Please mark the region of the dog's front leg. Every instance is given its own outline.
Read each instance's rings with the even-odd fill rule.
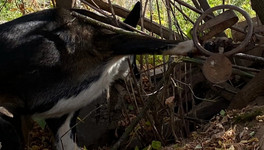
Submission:
[[[21,123],[21,117],[24,106],[22,101],[18,98],[14,96],[10,96],[5,94],[1,94],[0,97],[0,138],[1,150],[22,150],[23,148],[22,132]]]
[[[77,116],[78,112],[73,112],[69,114],[67,114],[59,118],[54,118],[46,119],[46,122],[49,127],[52,131],[55,137],[55,146],[57,150],[79,150],[81,149],[77,146],[76,139],[76,130],[74,126],[76,123]]]

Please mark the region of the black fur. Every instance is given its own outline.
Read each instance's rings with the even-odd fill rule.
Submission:
[[[56,113],[49,115],[41,115],[41,113],[48,111],[55,105],[60,102],[67,101],[64,99],[75,98],[83,91],[88,89],[100,79],[108,66],[126,55],[141,54],[161,54],[165,50],[172,47],[180,41],[165,41],[139,35],[116,33],[105,29],[105,28],[87,23],[82,20],[72,16],[70,11],[62,9],[49,9],[43,11],[27,15],[4,24],[0,25],[0,106],[2,106],[14,114],[14,118],[9,118],[5,116],[0,116],[0,141],[2,145],[2,150],[14,150],[23,148],[18,144],[22,141],[21,137],[20,120],[20,115],[39,115],[45,118],[58,118],[59,126],[63,123],[66,115],[81,108],[76,108],[66,109],[62,108]],[[82,14],[95,15],[84,10],[71,10]],[[55,133],[57,129],[56,124],[53,129]],[[53,125],[48,121],[50,126]],[[105,90],[102,87],[101,91]],[[9,137],[14,135],[14,138]],[[11,144],[12,142],[17,144]]]

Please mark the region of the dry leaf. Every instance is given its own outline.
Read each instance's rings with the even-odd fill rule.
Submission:
[[[170,97],[165,100],[165,104],[169,106],[169,107],[173,107],[174,105],[174,101],[175,97],[173,96]]]

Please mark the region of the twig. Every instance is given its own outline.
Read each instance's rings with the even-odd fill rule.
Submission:
[[[148,119],[152,128],[157,135],[159,139],[164,146],[165,142],[164,138],[162,138],[162,136],[158,130],[157,129],[155,125],[154,124],[155,122],[154,121],[148,112],[146,112],[147,119]]]
[[[127,24],[122,22],[117,22],[123,26],[127,27],[133,31],[134,31],[141,34],[145,36],[151,36],[149,35],[148,34],[133,27]]]
[[[156,65],[155,67],[148,69],[151,70],[153,70],[161,67],[165,65],[166,67],[168,64],[168,62],[166,62],[159,65]],[[148,70],[142,70],[144,71],[140,71],[140,74],[147,72]],[[164,69],[163,74],[165,71]]]
[[[141,29],[153,30],[154,33],[158,35],[160,35],[160,27],[162,27],[163,32],[163,36],[165,39],[169,39],[169,35],[171,31],[169,31],[166,27],[162,26],[155,22],[151,23],[149,19],[145,18],[144,19],[143,11],[142,11],[141,12],[141,17],[140,21],[141,23],[141,28],[143,24],[144,26],[145,27]],[[114,11],[115,9],[115,14],[118,16],[125,18],[129,12],[129,10],[128,10],[116,5],[113,5]],[[97,3],[98,6],[105,11],[110,12],[111,12],[108,5],[110,4],[104,2],[100,0],[93,0],[93,1]],[[92,0],[82,0],[82,2],[87,2],[85,3],[91,5],[95,6],[95,5],[92,1]],[[143,4],[142,1],[144,0],[140,0],[141,4]],[[150,29],[150,26],[154,27],[152,28],[154,29]],[[174,30],[173,33],[174,35]],[[141,11],[142,9],[141,7]]]
[[[178,31],[178,32],[181,36],[181,40],[184,40],[184,34],[186,38],[187,36],[182,30],[177,19],[175,15],[176,14],[173,10],[170,3],[169,4],[169,8],[172,12],[172,13],[174,20],[173,22],[175,26]]]
[[[161,21],[160,11],[159,6],[158,0],[156,0],[157,9],[158,13],[159,22],[160,28],[160,37],[163,38],[163,33]]]
[[[181,0],[174,0],[176,1],[181,5],[182,5],[188,8],[197,13],[201,14],[204,12],[192,6],[187,3],[186,3]]]
[[[232,65],[233,68],[235,68],[246,71],[256,72],[260,72],[261,70],[253,68],[243,67],[245,66]]]
[[[111,0],[108,0],[108,2],[110,6],[111,12],[117,26],[118,26],[118,22],[116,16],[112,5]]]
[[[149,0],[149,11],[150,17],[149,15],[151,23],[151,28],[150,33],[152,37],[153,35],[152,26],[153,22],[153,18],[152,13],[153,13],[152,8],[152,0]]]
[[[193,95],[191,95],[192,104],[192,108],[195,108],[195,100]],[[193,80],[194,82],[193,78],[193,74],[190,74],[190,84],[193,85]],[[192,110],[194,117],[197,117],[197,113],[196,109],[194,109]],[[192,70],[192,65],[190,62],[190,70]]]
[[[128,28],[132,31],[134,31],[143,35],[148,36],[150,36],[144,32],[141,31],[125,23],[121,22],[118,20],[108,15],[103,11],[101,10],[103,9],[99,8],[93,0],[92,3],[93,1],[93,5],[92,5],[86,1],[84,0],[82,0],[82,2],[92,8],[97,11],[111,20],[114,20],[116,23],[117,21],[116,26],[120,27],[120,25],[121,25]],[[110,6],[113,8],[113,5]],[[114,8],[113,11],[114,13]],[[116,16],[115,14],[114,16]]]
[[[144,107],[138,115],[136,119],[132,121],[132,123],[127,128],[123,134],[120,138],[111,149],[112,150],[117,150],[120,146],[128,137],[130,133],[135,128],[138,123],[145,115],[147,111],[151,106],[156,99],[157,97],[157,95],[161,89],[165,90],[162,87],[162,84],[158,84],[160,85],[157,85],[157,89],[159,89],[158,91],[152,92],[154,93],[147,95],[149,96],[147,100],[147,102],[144,106]],[[165,73],[164,80],[168,82],[168,81],[170,81],[165,79],[169,79],[170,74],[172,70],[176,65],[176,64],[174,61],[169,67],[167,72]]]
[[[201,10],[201,7],[197,1],[198,0],[192,0],[192,1],[194,5],[197,9]]]
[[[173,107],[169,107],[170,112],[169,110],[170,114],[170,123],[172,132],[175,142],[176,143],[178,139],[177,134],[176,136],[175,125],[174,112],[174,108]]]
[[[152,0],[149,0],[149,10],[151,25],[151,29],[152,29],[153,18],[152,13],[153,15],[152,6]],[[149,55],[145,55],[145,61],[147,66],[147,70],[149,70],[149,65],[148,58],[149,60]],[[153,84],[152,84],[151,80],[150,71],[147,71],[148,80],[150,84],[150,86],[151,88]],[[155,68],[155,58],[153,54],[153,62]],[[153,31],[154,30],[150,30],[150,35],[153,36]],[[154,78],[154,85],[156,85],[156,81],[155,83],[156,80]],[[156,72],[154,69],[154,77],[156,73]]]
[[[147,111],[150,107],[156,98],[156,93],[155,95],[151,95],[148,99],[148,100],[144,108],[143,109],[138,115],[126,129],[122,136],[120,138],[114,145],[111,149],[112,150],[117,150],[123,142],[127,139],[129,135],[139,122],[145,115]]]
[[[56,6],[55,0],[51,0],[51,1],[53,5],[53,7],[57,7]]]
[[[200,119],[196,117],[194,117],[184,116],[184,119],[195,122],[200,124],[204,123],[208,123],[208,121],[201,119]]]
[[[136,78],[134,73],[132,72],[133,68],[129,59],[127,57],[127,60],[129,67],[131,73],[132,71],[131,76],[135,84],[136,89],[139,95],[140,100],[142,103],[143,105],[144,103],[143,99],[140,89],[139,91],[139,86],[138,86]]]
[[[151,80],[150,71],[148,59],[149,59],[149,55],[144,55],[145,57],[144,56],[145,60],[145,64],[148,71],[147,72],[148,81],[149,81],[151,87],[152,85]]]
[[[237,94],[237,91],[234,91],[230,89],[226,89],[228,88],[222,86],[218,84],[215,84],[211,86],[216,87],[222,90],[224,90],[228,92],[233,94]]]
[[[0,11],[0,13],[5,6],[7,2],[7,0],[5,0],[4,4],[1,6]]]
[[[160,28],[159,27],[160,31],[160,38],[163,39],[163,33],[161,19],[160,13],[159,4],[158,0],[156,0],[156,5],[158,13],[158,16]],[[153,61],[154,71],[153,69],[154,73],[154,86],[158,85],[157,84],[156,77],[156,69],[154,68],[158,67],[156,65],[156,59],[154,54],[153,57]],[[163,72],[164,74],[165,69]],[[165,62],[164,59],[163,62]],[[164,58],[163,56],[162,58]]]
[[[146,8],[148,1],[149,0],[146,0],[144,10],[143,7],[143,0],[140,0],[140,7],[141,5],[140,10],[140,25],[141,27],[140,29],[143,33],[144,31],[144,19]],[[139,62],[140,66],[140,70],[143,70],[143,55],[140,55]],[[142,90],[143,88],[142,89],[143,85],[142,76],[140,76],[139,83]]]
[[[201,98],[195,95],[194,91],[192,89],[191,85],[183,82],[179,80],[171,78],[172,83],[173,81],[174,86],[178,87],[175,81],[176,81],[188,87],[195,98],[199,100],[204,101],[215,102],[215,100],[213,99],[209,99]]]
[[[86,22],[90,23],[92,25],[98,26],[103,28],[108,29],[112,31],[117,33],[121,33],[131,35],[139,35],[139,34],[128,31],[125,30],[111,25],[98,21],[92,18],[81,14],[73,11],[74,12],[71,12],[72,15],[80,19],[81,19]]]
[[[194,24],[194,21],[191,20],[188,16],[189,15],[187,15],[177,6],[173,3],[174,6],[184,17],[186,19],[193,24]],[[172,3],[171,0],[170,3]]]
[[[143,10],[141,10],[142,14],[142,17],[144,23],[144,18],[147,8],[148,0],[146,0],[145,5]],[[142,4],[143,4],[142,0],[141,3]],[[142,27],[144,28],[144,24]]]
[[[140,23],[141,29],[141,31],[144,31],[144,12],[145,8],[144,11],[142,7],[143,3],[143,0],[140,0],[140,21],[141,25]],[[147,4],[147,1],[146,2]]]
[[[60,137],[60,141],[63,149],[64,149],[63,144],[62,138],[74,128],[89,117],[91,114],[101,108],[103,105],[101,105],[91,111],[85,116],[84,115],[83,119],[80,120],[73,126],[68,130]]]
[[[255,61],[264,62],[264,58],[262,57],[255,56],[247,54],[242,53],[238,53],[234,55],[235,57],[248,60]]]
[[[168,16],[167,20],[168,18],[169,32],[170,30],[169,40],[172,40],[173,39],[173,35],[172,32],[173,34],[172,29],[172,23],[170,11],[170,5],[169,0],[165,0],[166,4],[167,16]]]
[[[139,108],[137,102],[135,93],[134,89],[132,85],[131,79],[130,77],[129,82],[131,88],[134,101],[136,108],[138,114],[139,112]],[[133,71],[130,72],[133,73]],[[130,93],[130,92],[129,91],[129,93]]]
[[[102,12],[102,8],[101,10],[100,7],[92,0],[92,1],[94,5],[94,6],[87,2],[88,1],[82,0],[81,0],[82,2],[95,10],[99,12],[105,16],[109,18],[111,17],[108,15],[103,11]]]
[[[252,74],[238,69],[235,68],[234,67],[232,71],[234,75],[235,74],[249,78],[253,78],[256,76]]]

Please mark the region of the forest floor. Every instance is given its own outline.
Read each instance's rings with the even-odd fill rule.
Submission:
[[[174,131],[171,127],[171,121],[161,121],[162,126],[167,128],[170,134],[170,139],[166,138],[165,134],[161,135],[165,138],[167,144],[161,144],[155,133],[149,122],[154,122],[156,126],[160,119],[167,120],[171,120],[167,113],[160,115],[156,120],[152,118],[152,121],[148,121],[144,116],[138,124],[129,135],[127,141],[123,141],[124,145],[121,145],[120,149],[147,150],[156,150],[154,149],[163,150],[260,150],[264,149],[264,110],[263,99],[260,99],[260,102],[256,101],[253,102],[245,108],[238,110],[222,110],[215,115],[209,120],[204,120],[200,123],[196,123],[195,130],[190,130],[189,134],[182,136],[184,138],[172,136],[172,132],[179,130],[183,130],[182,125],[180,120],[180,126],[177,126],[177,122],[176,122]],[[86,120],[85,123],[91,126],[82,127],[77,126],[77,134],[79,127],[80,133],[84,135],[85,140],[90,138],[90,141],[95,139],[96,136],[102,136],[103,140],[98,138],[96,142],[101,144],[101,146],[88,147],[83,146],[84,150],[88,149],[99,150],[110,150],[120,137],[138,116],[139,112],[129,108],[130,103],[126,103],[129,106],[125,106],[125,111],[121,107],[122,112],[126,111],[128,118],[118,116],[114,121],[119,122],[114,128],[113,135],[106,135],[111,132],[104,132],[109,129],[109,121],[107,118],[108,108],[99,110],[97,114],[89,116],[90,119]],[[52,146],[53,140],[52,135],[48,128],[35,122],[33,127],[28,136],[28,141],[25,150],[52,150]],[[149,115],[153,116],[155,109],[151,108],[145,116]],[[125,101],[131,101],[126,94],[130,92],[125,91],[124,97]],[[156,111],[160,112],[165,110],[169,106],[165,106]],[[103,146],[101,141],[108,140],[107,146]],[[87,106],[84,110],[87,110],[86,114],[90,112],[89,108]],[[90,132],[84,133],[88,130],[93,130],[92,137]],[[101,104],[107,105],[105,101],[102,101]],[[146,106],[146,102],[145,105],[139,104],[142,108]],[[119,91],[118,96],[123,95]],[[92,104],[94,108],[95,106],[100,104]],[[80,145],[84,145],[88,142],[84,142]],[[120,111],[115,113],[120,115]],[[137,146],[140,142],[142,146]],[[220,107],[215,105],[212,107]],[[184,130],[179,132],[184,133]],[[120,133],[120,128],[122,129]]]
[[[188,137],[180,140],[178,140],[176,144],[166,145],[158,149],[167,150],[190,150],[194,149],[213,150],[255,150],[264,148],[264,124],[264,106],[249,106],[245,108],[240,110],[222,111],[217,115],[212,118],[208,123],[200,126],[197,130],[192,132]],[[28,145],[25,149],[30,150],[52,150],[52,141],[51,134],[47,128],[41,128],[36,122],[33,128],[29,135],[31,140]],[[147,148],[147,150],[156,149],[150,144]],[[106,150],[110,149],[110,145],[109,147],[97,148],[102,150]]]
[[[264,148],[263,144],[264,136],[263,137],[264,130],[264,125],[263,127],[264,121],[264,106],[250,106],[241,110],[234,110],[225,112],[223,111],[218,115],[214,116],[210,121],[210,122],[204,125],[196,131],[192,132],[192,134],[187,138],[178,142],[182,144],[177,144],[169,146],[162,148],[165,150],[170,150],[174,149],[181,150],[200,149],[209,150],[251,150],[262,149]]]

